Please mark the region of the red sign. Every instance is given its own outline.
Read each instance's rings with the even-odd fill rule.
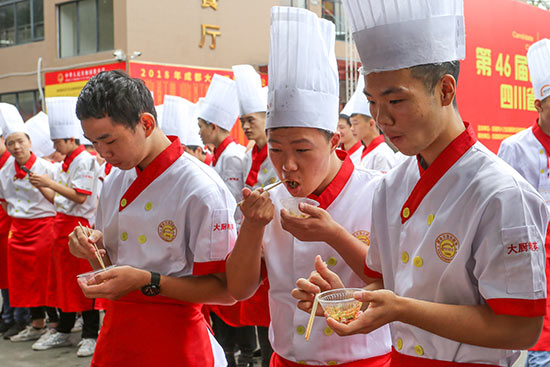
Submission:
[[[180,96],[192,102],[197,102],[200,97],[204,97],[214,74],[218,74],[234,79],[233,73],[231,69],[219,69],[172,65],[131,61],[129,67],[129,72],[130,76],[144,80],[147,86],[154,94],[155,105],[159,105],[163,103],[164,97],[166,95]],[[231,132],[231,136],[244,146],[248,142],[239,123],[236,123]],[[267,74],[261,74],[263,86],[267,85]]]
[[[543,38],[550,38],[550,12],[513,0],[465,0],[466,44],[466,60],[461,63],[461,70],[458,82],[458,107],[463,120],[470,122],[474,128],[480,141],[496,153],[502,140],[532,125],[538,116],[534,106],[534,96],[528,69],[526,56],[527,50],[531,44]]]

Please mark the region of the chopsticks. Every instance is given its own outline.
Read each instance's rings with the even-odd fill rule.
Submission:
[[[283,183],[287,181],[286,179],[283,179],[266,187],[263,192],[267,192]],[[241,200],[241,201],[237,203],[238,208],[239,207],[243,204],[245,200]]]
[[[95,250],[95,254],[97,259],[99,263],[103,269],[107,269],[106,268],[99,250],[96,244],[94,243],[92,243],[93,246]],[[78,223],[81,229],[85,235],[89,237],[91,234],[91,229],[88,227],[85,229],[79,221]]]
[[[305,338],[307,342],[308,341],[312,328],[316,313],[318,305],[318,298],[316,294],[315,296],[311,312],[307,327],[305,334]]]

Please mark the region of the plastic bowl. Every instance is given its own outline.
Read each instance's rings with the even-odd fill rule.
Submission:
[[[77,279],[78,281],[83,283],[83,284],[87,285],[90,280],[94,278],[97,274],[101,273],[116,267],[116,265],[110,265],[104,269],[100,269],[77,275]]]
[[[304,213],[299,210],[299,203],[303,203],[315,206],[321,205],[316,201],[305,197],[288,197],[280,199],[282,205],[290,214],[292,216],[299,218],[306,218],[310,216]]]
[[[357,288],[342,288],[340,289],[335,289],[320,293],[317,295],[318,301],[327,315],[339,322],[346,324],[356,319],[361,312],[362,303],[353,297],[354,293],[359,291],[363,291],[363,289]]]

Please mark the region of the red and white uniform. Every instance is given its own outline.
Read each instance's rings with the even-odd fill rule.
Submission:
[[[343,143],[340,147],[340,149],[347,152],[352,162],[355,166],[360,166],[363,153],[363,152],[365,148],[361,141],[357,141],[350,149],[346,151],[343,146]]]
[[[243,166],[244,185],[252,190],[272,184],[278,181],[278,178],[275,170],[268,156],[268,146],[266,143],[260,151],[255,144],[252,149],[245,154]]]
[[[499,149],[498,156],[508,163],[515,169],[542,195],[546,202],[547,206],[550,206],[550,136],[546,135],[540,128],[536,122],[533,126],[518,133],[502,141]],[[550,351],[550,302],[547,302],[547,312],[545,316],[543,328],[541,335],[537,344],[529,350],[538,351]],[[547,231],[545,247],[546,249],[546,266],[547,294],[549,294],[550,288],[550,282],[548,282],[550,271],[550,233]]]
[[[516,172],[476,140],[474,131],[466,123],[467,129],[452,142],[425,171],[412,156],[385,176],[374,194],[371,245],[367,255],[365,271],[368,276],[383,278],[385,288],[394,291],[397,295],[434,302],[459,305],[488,305],[495,314],[502,314],[532,317],[544,315],[546,310],[545,257],[544,240],[549,214],[540,195]],[[478,347],[453,341],[404,323],[394,322],[391,326],[393,346],[392,366],[413,366],[442,365],[442,361],[455,362],[443,364],[450,366],[479,364],[483,366],[511,366],[519,356],[518,351]]]
[[[51,251],[54,234],[54,224],[55,210],[53,205],[28,181],[28,176],[13,159],[0,170],[0,199],[6,201],[8,205],[8,215],[12,218],[8,243],[8,280],[10,292],[10,304],[14,307],[37,307],[46,305],[47,281],[51,255]],[[55,174],[55,169],[53,164],[31,153],[31,157],[24,166],[32,172],[38,174],[47,174],[54,180]]]
[[[243,162],[246,148],[234,142],[232,137],[228,136],[219,146],[215,148],[212,162],[212,166],[214,169],[220,176],[236,200],[240,200],[242,196],[241,191],[244,186],[243,173]]]
[[[8,259],[7,261],[8,236],[10,228],[11,223],[11,219],[5,211],[0,207],[0,289],[8,289]],[[2,169],[6,164],[10,164],[13,159],[7,149],[0,157],[0,169]]]
[[[388,364],[391,344],[389,326],[384,326],[368,334],[340,337],[329,328],[323,318],[317,318],[313,326],[309,341],[305,340],[304,335],[310,315],[296,308],[296,300],[290,295],[297,278],[307,278],[311,273],[316,255],[320,254],[331,270],[337,273],[347,287],[364,287],[364,282],[352,271],[335,249],[323,242],[301,242],[281,227],[280,221],[281,199],[290,195],[284,186],[279,186],[270,192],[275,208],[275,218],[266,228],[264,239],[264,256],[270,284],[269,298],[271,314],[270,341],[276,354],[274,358],[275,366],[293,366],[298,363],[311,365],[376,366],[384,366]],[[368,246],[371,218],[370,202],[375,188],[380,180],[380,175],[373,171],[356,168],[345,152],[338,151],[338,157],[344,161],[337,175],[320,196],[309,196],[320,203],[320,207],[328,211],[332,218]]]
[[[91,226],[97,205],[97,180],[98,168],[96,158],[87,152],[82,144],[68,155],[61,164],[57,165],[58,171],[56,177],[58,183],[73,189],[79,193],[87,195],[86,202],[79,204],[56,192],[54,201],[57,212],[55,223],[55,238],[52,249],[51,264],[48,279],[48,285],[47,306],[59,308],[64,312],[77,312],[93,310],[93,300],[85,297],[75,279],[77,275],[93,270],[88,261],[74,257],[69,251],[68,238],[70,234],[79,223],[85,226]]]
[[[380,135],[372,140],[370,144],[362,151],[360,166],[364,168],[377,170],[386,172],[392,169],[396,164],[394,152],[385,141],[384,135]]]
[[[97,214],[97,226],[104,234],[104,244],[113,264],[128,265],[174,277],[186,277],[225,272],[225,258],[233,247],[236,237],[234,220],[235,200],[212,169],[184,153],[179,139],[175,138],[172,143],[141,172],[136,169],[125,171],[114,168],[106,179]],[[110,300],[92,363],[93,366],[199,366],[211,367],[225,361],[223,351],[209,332],[209,326],[200,310],[202,305],[192,304],[161,296],[147,297],[136,291],[117,301]]]

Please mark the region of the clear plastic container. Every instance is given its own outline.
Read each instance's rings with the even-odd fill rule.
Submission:
[[[77,279],[78,281],[83,283],[83,284],[87,285],[90,280],[94,278],[97,274],[101,273],[116,267],[116,265],[110,265],[104,269],[100,269],[77,275]]]
[[[306,218],[310,216],[304,213],[299,210],[299,203],[303,203],[311,205],[316,206],[316,207],[320,205],[317,201],[304,197],[289,197],[280,199],[282,205],[290,214],[292,216],[299,218]]]
[[[327,315],[339,322],[346,324],[355,320],[361,313],[362,302],[359,301],[354,298],[354,292],[363,291],[363,289],[357,288],[342,288],[340,289],[335,289],[320,293],[317,295],[319,304],[320,304]]]

